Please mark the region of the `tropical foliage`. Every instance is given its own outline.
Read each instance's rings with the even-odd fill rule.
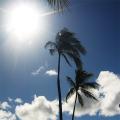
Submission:
[[[74,33],[69,31],[67,28],[62,29],[60,32],[57,33],[54,43],[53,41],[48,41],[45,46],[45,48],[48,48],[51,55],[55,55],[53,54],[58,53],[58,69],[57,84],[58,91],[59,103],[59,112],[60,120],[62,120],[62,99],[61,92],[60,77],[60,69],[61,57],[63,57],[66,61],[68,64],[69,65],[71,66],[71,64],[69,60],[70,59],[76,64],[77,68],[81,68],[82,64],[81,60],[80,57],[81,59],[81,54],[83,54],[83,56],[86,52],[85,48],[82,45],[80,41],[76,38]]]
[[[84,103],[81,93],[85,95],[87,97],[97,101],[98,100],[91,91],[91,89],[97,89],[99,88],[99,84],[98,84],[95,82],[90,82],[88,81],[90,77],[91,78],[93,76],[92,74],[87,72],[83,70],[78,69],[74,72],[76,73],[75,81],[73,81],[71,77],[67,76],[67,80],[71,87],[71,88],[68,93],[66,97],[66,103],[68,99],[74,94],[75,94],[75,101],[73,111],[72,120],[74,120],[75,109],[77,100],[77,98],[79,102],[82,107],[84,106]]]
[[[78,39],[76,38],[74,33],[69,31],[67,28],[62,29],[60,32],[57,33],[57,34],[54,42],[50,41],[47,42],[45,46],[45,47],[49,49],[51,55],[54,55],[56,52],[62,56],[71,67],[71,64],[68,58],[69,58],[74,61],[77,67],[80,68],[81,68],[82,63],[80,57],[81,59],[81,54],[85,55],[86,51],[86,50]]]

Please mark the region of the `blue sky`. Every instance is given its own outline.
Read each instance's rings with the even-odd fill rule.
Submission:
[[[49,55],[48,51],[44,49],[44,44],[50,40],[54,40],[56,33],[64,27],[66,27],[72,31],[76,33],[77,39],[78,37],[87,50],[87,54],[81,58],[83,59],[84,67],[87,71],[94,73],[93,80],[96,80],[101,71],[110,71],[118,75],[120,74],[120,69],[119,65],[120,57],[120,52],[119,54],[120,49],[119,44],[120,46],[120,13],[119,15],[120,7],[120,1],[118,0],[72,0],[69,10],[67,10],[62,14],[58,14],[47,16],[47,21],[49,25],[48,31],[37,40],[36,48],[33,49],[29,47],[27,51],[23,51],[18,55],[14,54],[13,49],[8,49],[4,47],[5,42],[7,41],[2,29],[0,31],[0,102],[6,101],[9,97],[13,99],[20,98],[25,102],[31,103],[35,94],[38,96],[45,96],[49,100],[53,100],[57,98],[56,76],[50,76],[44,73],[48,70],[52,70],[57,69],[57,55],[53,56],[53,57]],[[74,67],[70,68],[63,59],[62,62],[61,68],[62,73],[61,78],[62,92],[63,98],[64,98],[69,88],[68,84],[65,80],[65,75],[69,75],[74,78]],[[91,116],[86,115],[82,117],[78,117],[76,120],[82,119],[83,120],[96,120],[100,119],[105,120],[116,120],[120,119],[120,110],[118,115],[107,117],[101,116],[99,115]],[[32,73],[40,68],[41,66],[43,67],[38,75],[33,75]],[[71,116],[65,113],[64,116],[65,120],[69,120]],[[1,1],[1,7],[3,2]]]

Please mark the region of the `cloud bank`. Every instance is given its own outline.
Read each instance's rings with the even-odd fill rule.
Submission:
[[[99,100],[99,102],[94,101],[85,97],[86,96],[83,96],[84,102],[84,106],[82,109],[79,104],[80,103],[77,103],[76,112],[76,116],[89,115],[96,115],[98,113],[100,115],[107,116],[111,116],[120,115],[120,106],[119,108],[120,100],[120,77],[116,75],[112,72],[106,71],[101,71],[99,75],[97,80],[96,80],[101,86],[102,88],[96,93],[100,95],[101,93],[104,94],[104,97]],[[63,107],[64,107],[64,111],[70,113],[68,114],[72,114],[72,110],[74,101],[74,96],[69,100],[68,104],[65,103]]]
[[[23,105],[17,106],[16,109],[16,115],[22,120],[51,120],[49,119],[53,120],[56,120],[57,118],[56,116],[58,112],[57,107],[57,103],[56,99],[55,101],[49,101],[43,96],[38,96],[40,97],[35,97],[31,104],[30,103],[26,103]]]
[[[15,114],[12,113],[8,111],[0,110],[0,120],[17,120]]]
[[[5,102],[0,103],[0,120],[17,120],[16,117],[16,115],[8,110],[9,109],[13,108],[9,105],[9,103],[5,101]]]
[[[0,103],[0,109],[4,109],[4,110],[8,108],[12,108],[11,107],[8,103],[8,102],[5,101],[5,102]]]
[[[100,107],[100,115],[110,116],[119,115],[120,113],[120,106],[119,108],[120,100],[120,78],[119,76],[114,74],[114,73],[107,71],[103,72],[101,72],[97,80],[99,83],[100,84],[102,85],[105,96],[105,97],[106,98],[102,99]]]
[[[99,96],[100,94],[101,96],[99,102],[97,102],[87,98],[83,95],[84,105],[85,106],[81,108],[81,106],[77,103],[75,116],[78,117],[80,117],[84,115],[88,115],[92,116],[97,114],[98,115],[107,116],[111,117],[110,116],[120,115],[120,106],[119,108],[120,100],[120,77],[112,72],[106,71],[101,71],[96,81],[102,86],[100,90],[99,91],[95,91],[95,94]],[[33,101],[29,103],[17,104],[15,108],[15,113],[13,113],[9,110],[7,109],[11,109],[11,106],[6,102],[1,102],[0,115],[0,120],[17,120],[16,117],[16,116],[21,120],[57,120],[58,110],[58,100],[49,101],[46,97],[42,96],[35,96]],[[74,94],[68,102],[69,103],[67,103],[63,101],[63,112],[65,113],[72,114],[73,107],[74,101],[74,96],[75,98]],[[14,102],[16,101],[14,100],[13,100]]]

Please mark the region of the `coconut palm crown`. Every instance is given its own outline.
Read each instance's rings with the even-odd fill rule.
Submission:
[[[70,97],[74,94],[76,94],[75,99],[75,101],[73,111],[72,120],[74,120],[75,109],[77,100],[77,98],[79,102],[82,107],[84,106],[84,103],[81,93],[85,95],[85,96],[94,100],[98,101],[98,100],[90,90],[93,89],[97,89],[99,88],[99,84],[95,82],[90,82],[88,81],[89,79],[90,78],[94,75],[83,70],[78,69],[74,72],[76,73],[75,81],[73,81],[71,77],[67,76],[67,80],[71,87],[71,88],[67,94],[66,99],[66,103]]]
[[[81,43],[75,36],[75,34],[71,32],[66,28],[63,29],[59,32],[57,33],[56,38],[54,42],[50,41],[47,42],[45,46],[47,48],[48,48],[51,55],[54,55],[56,52],[62,56],[71,67],[71,64],[69,60],[69,58],[73,61],[74,61],[77,67],[77,68],[81,68],[82,64],[81,60],[80,57],[81,59],[81,54],[85,55],[86,51],[86,50]]]

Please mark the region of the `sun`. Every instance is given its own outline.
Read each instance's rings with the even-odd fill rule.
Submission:
[[[39,8],[38,9],[37,5],[32,4],[28,3],[20,3],[18,4],[19,3],[10,5],[8,9],[7,8],[7,13],[5,17],[5,28],[10,38],[11,37],[21,41],[22,42],[26,41],[25,40],[34,38],[35,36],[44,30],[44,25],[45,25],[43,17],[41,15]]]

